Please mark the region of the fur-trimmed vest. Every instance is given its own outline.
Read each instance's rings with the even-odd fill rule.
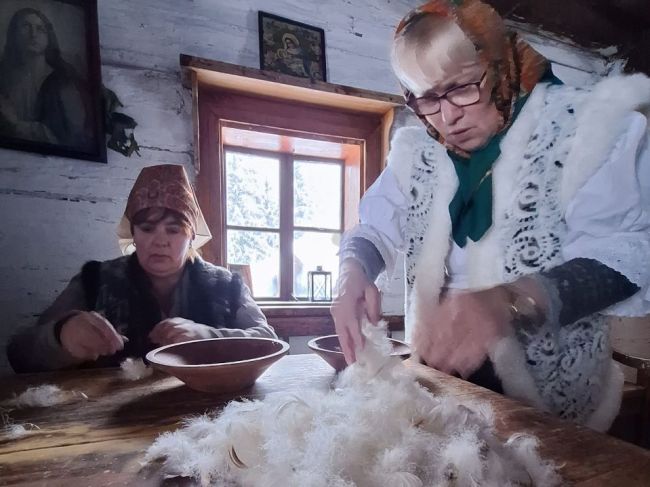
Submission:
[[[102,262],[90,261],[83,266],[81,276],[87,307],[102,314],[111,322],[118,332],[130,338],[120,355],[99,359],[97,366],[118,365],[123,358],[129,356],[143,356],[156,346],[147,338],[149,333],[163,318],[160,308],[150,289],[150,281],[139,264],[136,254]],[[175,291],[174,300],[173,317],[182,317],[199,323],[217,328],[231,327],[235,320],[236,313],[239,308],[242,284],[239,276],[231,274],[228,270],[218,267],[197,258],[192,262],[188,261],[180,281]]]
[[[563,263],[561,248],[566,232],[565,214],[571,198],[607,159],[624,127],[622,120],[632,110],[644,110],[650,100],[650,80],[642,75],[604,80],[592,90],[542,84],[535,88],[521,113],[502,142],[501,155],[493,169],[493,225],[479,242],[467,242],[469,288],[480,288],[512,281],[521,276],[545,270]],[[543,409],[601,430],[607,429],[618,411],[623,377],[611,358],[607,323],[601,315],[595,314],[563,327],[551,322],[537,330],[525,330],[503,340],[491,351],[490,356],[505,393]],[[401,129],[396,135],[388,162],[402,187],[410,194],[406,228],[406,267],[407,289],[406,330],[408,341],[415,326],[424,325],[435,311],[435,303],[445,283],[445,263],[450,250],[451,225],[448,208],[458,184],[452,163],[441,145],[433,142],[422,128]]]

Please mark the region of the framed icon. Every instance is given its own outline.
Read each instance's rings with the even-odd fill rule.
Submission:
[[[291,75],[315,80],[326,81],[325,33],[323,29],[260,11],[259,20],[260,66],[262,70],[269,70]]]

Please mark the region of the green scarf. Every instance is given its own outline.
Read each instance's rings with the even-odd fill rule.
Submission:
[[[493,137],[485,147],[471,153],[470,158],[464,158],[451,151],[447,151],[454,165],[459,182],[459,187],[449,206],[449,210],[452,226],[452,236],[457,245],[462,248],[466,245],[468,238],[477,243],[492,225],[492,166],[501,154],[500,143],[516,119],[530,94],[526,94],[517,98],[509,127]],[[539,82],[547,82],[551,84],[563,84],[549,71]]]

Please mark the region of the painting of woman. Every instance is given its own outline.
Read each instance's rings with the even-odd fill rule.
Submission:
[[[38,8],[25,8],[5,9],[2,13],[8,21],[0,32],[0,47],[4,40],[4,46],[0,52],[0,137],[2,144],[9,147],[47,153],[102,159],[98,156],[88,157],[103,146],[99,121],[99,56],[87,50],[89,36],[93,34],[93,25],[87,25],[87,8],[69,3],[50,2],[37,4]]]

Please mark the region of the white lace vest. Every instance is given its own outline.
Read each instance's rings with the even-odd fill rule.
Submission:
[[[561,248],[566,232],[564,217],[567,203],[584,182],[604,163],[619,133],[614,130],[599,132],[583,122],[585,118],[608,100],[598,100],[599,92],[561,86],[540,85],[536,88],[501,144],[501,155],[493,170],[493,225],[479,242],[467,244],[469,288],[478,288],[510,282],[521,276],[549,269],[563,262]],[[524,400],[541,408],[600,429],[606,429],[614,418],[619,405],[622,376],[612,361],[606,322],[600,315],[594,315],[560,328],[556,322],[536,330],[521,331],[499,343],[490,355],[507,394]],[[410,190],[406,237],[406,277],[407,281],[406,330],[409,340],[414,327],[427,322],[426,318],[436,311],[434,305],[445,282],[445,261],[450,249],[451,224],[447,208],[458,186],[453,165],[442,145],[435,143],[421,128],[406,128],[396,135],[394,145],[403,144],[407,151],[394,150],[399,155],[408,152],[410,161],[388,159],[401,185]],[[615,112],[621,116],[635,106],[632,101]],[[594,136],[598,138],[595,144],[588,144]]]

